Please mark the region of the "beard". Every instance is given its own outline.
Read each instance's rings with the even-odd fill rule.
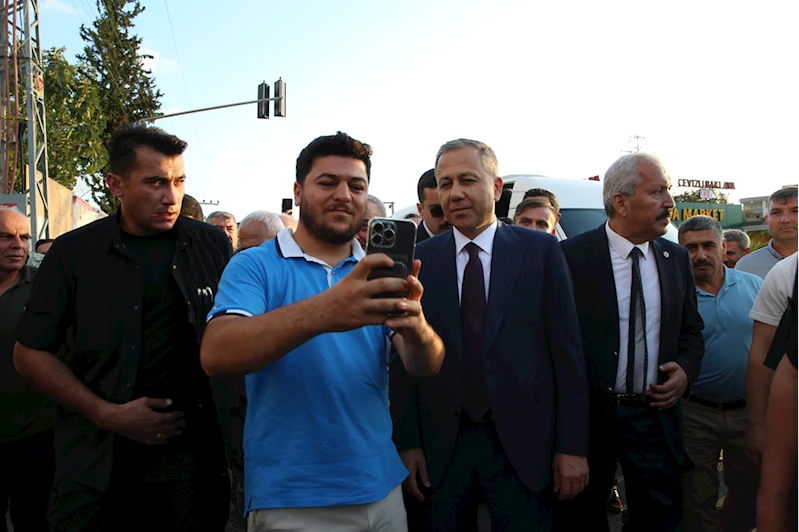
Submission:
[[[356,215],[349,227],[339,230],[324,224],[323,213],[312,206],[301,195],[300,200],[300,221],[310,234],[323,241],[331,244],[340,245],[351,241],[359,231],[366,215],[366,208],[360,216]]]

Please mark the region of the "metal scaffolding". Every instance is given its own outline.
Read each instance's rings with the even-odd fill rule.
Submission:
[[[0,172],[2,176],[2,193],[12,194],[17,180],[28,197],[28,211],[31,222],[32,246],[38,238],[49,238],[49,214],[47,188],[47,167],[46,128],[44,100],[43,62],[40,35],[39,0],[3,0],[0,40],[0,127]]]

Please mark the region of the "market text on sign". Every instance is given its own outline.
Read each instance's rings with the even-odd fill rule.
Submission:
[[[699,215],[703,215],[711,217],[719,221],[723,221],[725,212],[723,209],[697,209],[685,208],[681,209],[675,208],[672,211],[671,221],[683,221],[693,216]]]

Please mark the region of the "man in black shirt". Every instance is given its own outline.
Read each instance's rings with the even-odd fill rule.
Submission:
[[[121,204],[118,213],[61,236],[53,245],[34,282],[29,306],[19,325],[14,360],[17,370],[60,404],[55,430],[56,475],[49,517],[53,530],[223,530],[228,515],[229,491],[222,431],[217,419],[213,387],[199,365],[199,345],[218,280],[233,251],[223,232],[205,223],[178,216],[184,192],[183,141],[156,128],[133,125],[118,132],[111,141],[108,187]],[[55,355],[68,329],[74,337],[74,350],[62,360]]]
[[[37,270],[26,264],[30,240],[30,225],[25,215],[13,208],[0,206],[0,530],[5,530],[5,516],[10,504],[10,516],[15,529],[21,531],[48,531],[46,519],[47,506],[53,479],[54,466],[52,425],[53,421],[53,409],[50,401],[17,373],[13,366],[12,356],[16,337],[15,332],[30,294],[32,280]]]

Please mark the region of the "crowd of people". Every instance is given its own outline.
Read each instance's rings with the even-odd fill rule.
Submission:
[[[391,257],[367,252],[370,218],[386,217],[385,205],[370,193],[372,148],[343,133],[315,138],[298,154],[293,194],[300,217],[258,210],[240,220],[221,210],[204,217],[200,203],[185,193],[184,141],[155,127],[137,125],[118,130],[109,146],[108,190],[120,201],[117,213],[30,248],[30,228],[25,214],[0,207],[0,514],[8,511],[15,531],[152,530],[221,532],[234,523],[251,531],[478,531],[478,508],[486,507],[493,531],[609,530],[606,508],[620,463],[626,489],[626,531],[772,531],[797,530],[797,187],[784,187],[769,198],[769,245],[752,253],[746,232],[722,229],[715,219],[697,215],[680,224],[678,244],[664,239],[674,205],[669,174],[657,156],[641,153],[624,155],[603,176],[603,201],[608,220],[596,229],[558,242],[559,199],[546,189],[529,190],[510,221],[494,216],[502,188],[496,154],[486,143],[462,138],[444,143],[417,183],[416,258],[407,278],[369,277],[372,269],[392,267]],[[718,510],[721,455],[726,497]]]

